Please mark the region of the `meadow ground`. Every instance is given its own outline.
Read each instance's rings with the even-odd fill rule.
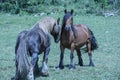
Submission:
[[[57,44],[56,45],[52,39],[51,50],[49,55],[49,59],[48,63],[50,76],[48,77],[44,77],[40,76],[35,79],[38,80],[120,80],[120,16],[108,17],[107,18],[100,16],[95,16],[91,15],[87,16],[82,16],[78,15],[80,16],[74,16],[74,22],[75,24],[80,23],[88,25],[90,29],[94,32],[94,36],[95,35],[99,45],[99,48],[93,52],[93,60],[95,64],[95,67],[89,67],[87,66],[89,61],[88,62],[88,57],[87,53],[82,53],[83,61],[84,61],[84,65],[85,66],[81,67],[78,65],[77,66],[78,61],[76,53],[74,54],[75,56],[74,60],[76,64],[76,69],[70,71],[67,65],[68,65],[70,61],[69,56],[70,51],[66,49],[65,54],[64,62],[65,66],[65,69],[61,70],[55,70],[54,67],[58,65],[59,59],[60,50],[59,49],[59,43]],[[0,14],[0,80],[10,80],[10,78],[14,76],[15,72],[14,49],[17,36],[19,32],[26,29],[30,29],[34,23],[40,19],[42,18],[40,16],[26,15],[22,16],[5,14]],[[39,55],[39,66],[41,66],[41,65],[43,54]],[[56,17],[54,14],[50,15],[56,18],[59,17],[62,19],[63,14],[60,15],[56,14]]]

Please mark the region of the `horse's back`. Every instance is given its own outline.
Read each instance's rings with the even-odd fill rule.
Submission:
[[[89,31],[87,26],[82,24],[78,24],[74,26],[78,29],[82,29],[80,28],[87,30],[85,31]]]
[[[81,34],[85,34],[89,35],[89,30],[87,26],[82,24],[77,24],[79,25],[75,25],[75,27],[78,33],[79,31]]]
[[[87,26],[86,26],[82,24],[79,24],[74,26],[75,27],[77,31],[76,30],[77,34],[77,39],[76,40],[78,41],[75,41],[79,44],[83,44],[87,42],[86,41],[90,38],[90,34]]]

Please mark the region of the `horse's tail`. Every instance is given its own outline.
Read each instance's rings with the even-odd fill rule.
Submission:
[[[89,29],[91,37],[90,39],[91,43],[91,49],[92,51],[98,48],[97,40],[96,39],[92,31]]]
[[[29,68],[30,64],[28,58],[27,50],[27,46],[25,41],[26,40],[22,38],[22,40],[20,40],[19,45],[17,50],[15,59],[17,63],[17,68],[19,77],[22,78],[26,78],[29,71]]]

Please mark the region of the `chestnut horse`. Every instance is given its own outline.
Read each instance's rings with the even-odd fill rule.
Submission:
[[[61,32],[60,45],[60,52],[61,50],[59,65],[55,68],[59,69],[63,69],[64,67],[63,63],[64,53],[65,48],[67,48],[71,50],[70,57],[70,63],[69,67],[70,69],[74,69],[75,67],[73,60],[74,56],[74,50],[76,50],[78,58],[78,64],[81,66],[83,66],[83,60],[82,60],[80,48],[85,45],[87,46],[86,49],[87,47],[86,51],[87,50],[89,57],[89,66],[94,66],[94,64],[92,58],[92,51],[98,48],[97,42],[92,31],[86,26],[81,24],[75,25],[73,25],[73,11],[72,9],[70,13],[69,10],[67,13],[67,10],[64,10],[65,14],[63,18],[62,28]]]
[[[44,53],[42,66],[42,70],[41,70],[44,75],[48,75],[48,66],[47,68],[48,55],[50,51],[50,42],[51,44],[50,39],[51,37],[50,36],[51,34],[54,38],[54,42],[55,40],[56,44],[59,40],[60,32],[59,20],[61,19],[55,20],[54,18],[50,17],[47,17],[37,22],[33,27],[33,28],[27,31],[23,31],[20,33],[19,34],[16,42],[15,51],[15,56],[16,72],[15,77],[11,79],[18,80],[34,80],[34,73],[39,71],[38,66],[38,55],[42,53],[43,51]],[[28,56],[32,57],[31,58],[31,62],[29,61]]]

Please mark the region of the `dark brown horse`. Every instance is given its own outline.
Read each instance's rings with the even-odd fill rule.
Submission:
[[[48,66],[47,68],[48,55],[50,51],[50,36],[51,34],[54,38],[54,42],[55,40],[56,44],[59,40],[59,33],[60,31],[59,20],[60,19],[56,20],[55,19],[51,17],[47,17],[43,19],[42,20],[37,22],[33,27],[33,28],[27,31],[23,31],[20,33],[19,33],[16,43],[15,50],[16,72],[15,77],[12,79],[17,80],[34,80],[34,73],[38,71],[39,71],[38,66],[38,55],[42,53],[43,51],[44,53],[42,66],[42,70],[41,70],[44,75],[48,75]],[[31,62],[29,61],[28,56],[31,56]]]
[[[63,63],[64,53],[65,48],[67,48],[71,50],[70,57],[70,63],[69,67],[70,69],[74,69],[75,67],[73,60],[74,56],[74,50],[76,50],[78,57],[78,62],[80,66],[83,66],[83,60],[82,60],[80,48],[85,45],[87,46],[86,49],[87,47],[86,51],[87,50],[89,57],[89,66],[94,66],[94,64],[92,60],[92,51],[98,48],[96,40],[92,31],[86,26],[81,24],[75,25],[73,25],[73,10],[70,11],[72,12],[67,12],[67,10],[63,11],[65,12],[65,14],[63,18],[62,28],[60,42],[60,49],[61,51],[59,65],[55,68],[59,69],[63,69],[64,67]]]

